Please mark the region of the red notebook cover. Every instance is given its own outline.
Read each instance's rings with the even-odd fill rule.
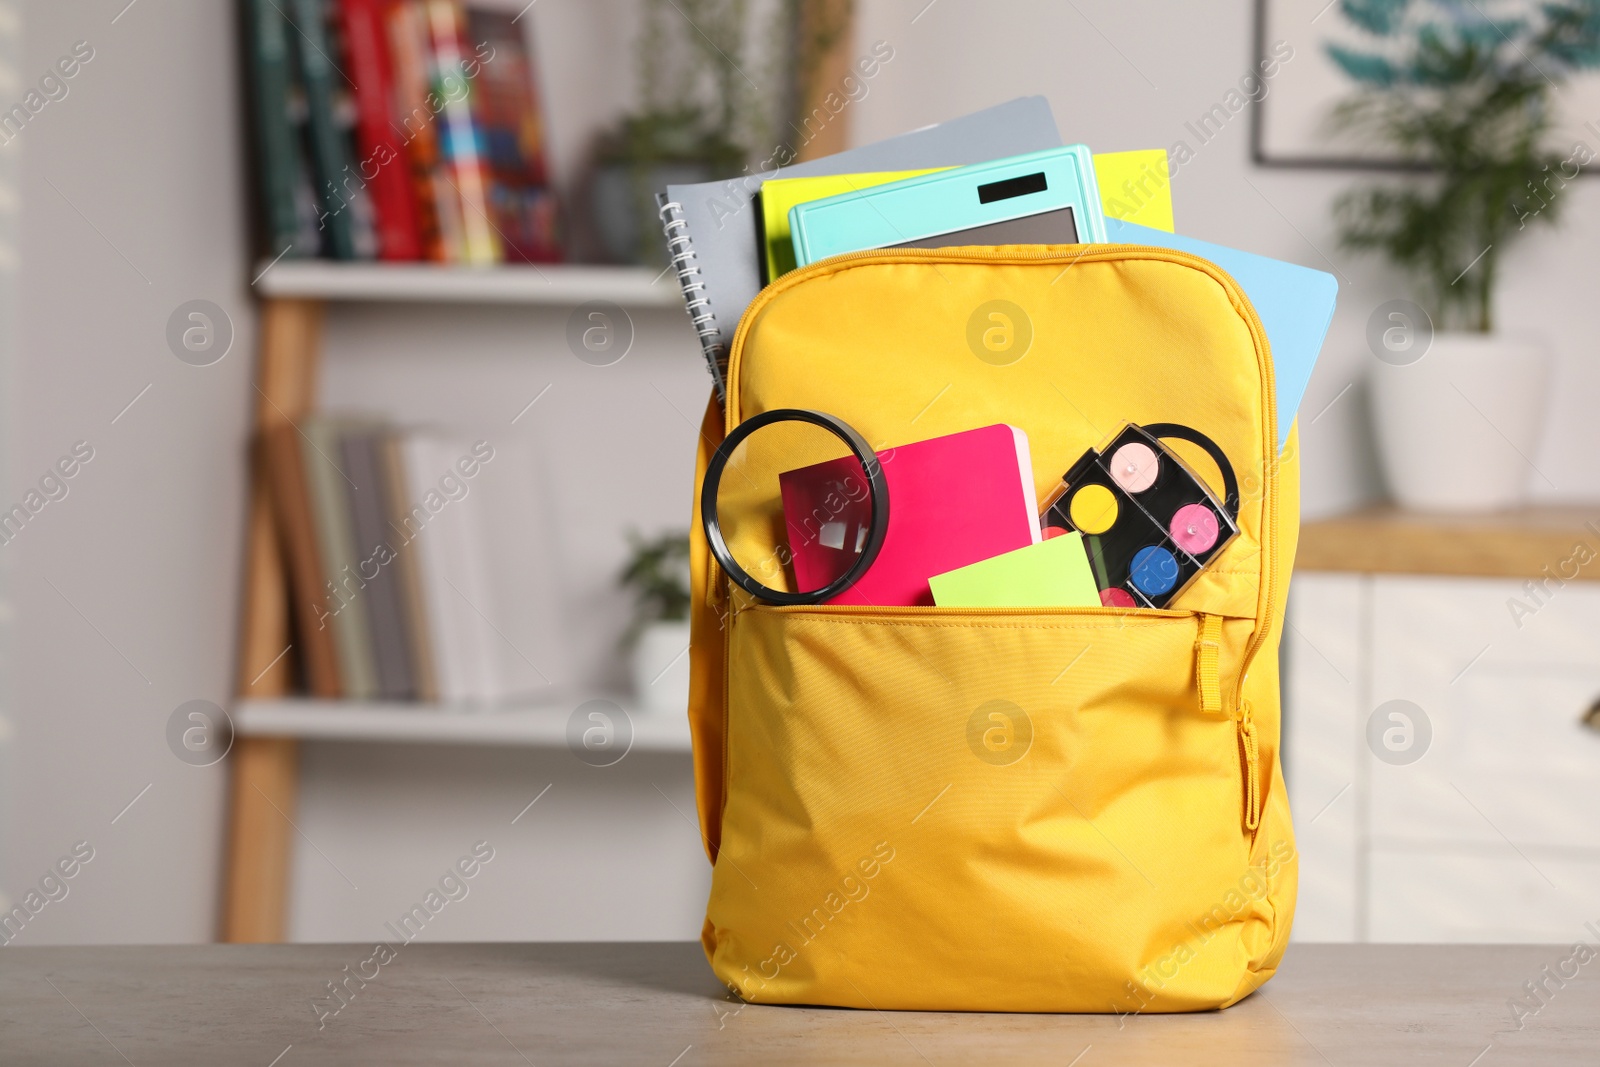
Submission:
[[[407,159],[391,124],[394,90],[382,10],[389,0],[339,0],[349,66],[347,73],[354,84],[357,154],[355,169],[368,188],[375,211],[379,259],[411,262],[423,258],[423,247]]]
[[[1010,425],[996,424],[901,446],[879,453],[890,499],[888,529],[880,554],[862,578],[828,603],[844,605],[901,606],[933,605],[928,578],[1041,541],[1036,494],[1026,434]],[[863,547],[872,512],[858,463],[848,457],[779,474],[779,482],[797,589],[819,590],[846,571]]]

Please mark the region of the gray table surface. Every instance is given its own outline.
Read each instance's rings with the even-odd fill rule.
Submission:
[[[1533,946],[1292,946],[1283,968],[1264,990],[1224,1013],[1144,1017],[905,1013],[741,1005],[717,984],[696,944],[672,943],[410,945],[320,1030],[312,1001],[372,950],[344,945],[0,948],[0,1064],[228,1064],[293,1067],[309,1064],[633,1064],[680,1067],[702,1064],[1033,1064],[1333,1065],[1442,1064],[1454,1067],[1600,1062],[1600,958],[1582,967],[1516,1027],[1508,1001],[1569,955],[1571,949]]]

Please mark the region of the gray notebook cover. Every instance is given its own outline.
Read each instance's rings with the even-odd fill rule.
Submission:
[[[764,179],[958,166],[1059,147],[1062,143],[1046,98],[1033,95],[946,122],[759,176],[667,188],[667,205],[675,205],[687,246],[673,249],[680,256],[680,278],[686,288],[686,300],[704,299],[714,328],[702,331],[702,343],[720,395],[730,345],[742,314],[761,289],[757,214],[752,201]],[[667,222],[668,238],[674,238],[675,221]],[[692,264],[681,262],[687,252],[693,252]]]

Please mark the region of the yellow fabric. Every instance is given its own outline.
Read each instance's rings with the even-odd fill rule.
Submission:
[[[1124,421],[1187,423],[1214,438],[1232,460],[1241,485],[1240,535],[1168,610],[773,607],[752,603],[722,578],[694,525],[691,708],[699,809],[713,876],[703,941],[715,973],[750,1001],[932,1010],[1147,1012],[1218,1008],[1244,996],[1272,975],[1287,941],[1297,882],[1294,843],[1279,765],[1278,638],[1296,527],[1297,438],[1278,457],[1270,357],[1262,326],[1239,288],[1216,266],[1180,252],[1127,245],[871,251],[798,270],[763,291],[744,317],[732,350],[725,419],[708,410],[699,466],[728,429],[765,409],[810,406],[842,417],[879,448],[1003,420],[1026,431],[1041,497],[1084,450],[1102,444]],[[1028,350],[1004,366],[968,347],[968,321],[992,300],[1011,302],[1027,320]]]
[[[1222,708],[1219,662],[1221,629],[1221,619],[1214,615],[1204,615],[1197,646],[1197,686],[1200,695],[1199,708],[1202,714],[1217,714]]]

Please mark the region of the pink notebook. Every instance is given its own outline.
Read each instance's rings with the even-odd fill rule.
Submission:
[[[847,605],[906,606],[934,604],[928,578],[1041,541],[1027,435],[1010,425],[997,424],[901,446],[879,453],[890,497],[889,524],[881,552],[864,577],[829,603]],[[848,570],[864,546],[872,512],[858,463],[848,457],[779,474],[779,483],[798,590],[818,590]]]

